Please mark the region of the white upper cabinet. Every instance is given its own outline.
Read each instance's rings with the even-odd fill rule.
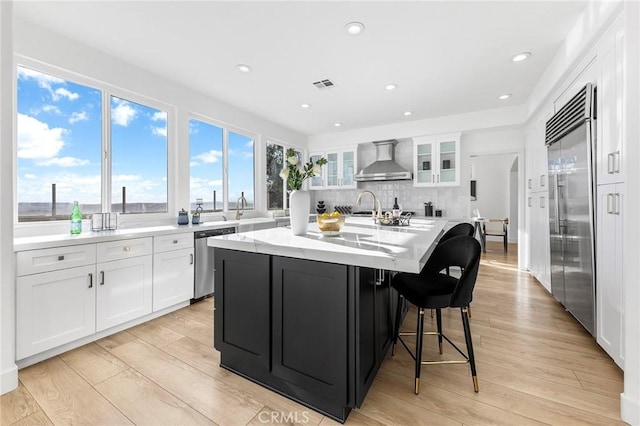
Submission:
[[[413,138],[414,142],[414,186],[456,186],[460,185],[460,133],[431,136],[422,136]]]
[[[357,149],[355,147],[347,149],[334,150],[323,152],[312,152],[309,159],[314,162],[323,157],[327,159],[327,163],[322,168],[321,174],[310,179],[309,184],[309,189],[318,189],[357,188],[355,178],[357,162],[356,157]]]
[[[624,93],[623,89],[624,69],[624,57],[623,52],[624,36],[622,20],[618,20],[613,26],[603,37],[598,47],[599,62],[597,92],[598,103],[597,132],[597,164],[596,168],[597,174],[597,184],[604,184],[624,182],[623,158],[623,117]]]

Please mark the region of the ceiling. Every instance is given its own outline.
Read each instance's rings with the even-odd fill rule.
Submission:
[[[15,14],[21,18],[76,40],[161,76],[306,135],[319,134],[523,104],[586,5],[586,1],[475,1],[311,2],[307,1],[259,2],[174,1],[100,2],[18,1],[14,6]],[[357,36],[346,34],[345,25],[353,21],[364,23],[365,30]],[[331,79],[336,86],[321,91],[311,83],[324,79]],[[533,53],[528,60],[512,63],[511,56],[524,51]],[[242,73],[235,68],[239,63],[251,66],[252,72]],[[398,84],[395,91],[384,90],[388,83]],[[498,95],[513,94],[508,100],[497,100]],[[404,111],[413,111],[411,116],[403,116]],[[300,108],[303,103],[311,104],[309,108]]]

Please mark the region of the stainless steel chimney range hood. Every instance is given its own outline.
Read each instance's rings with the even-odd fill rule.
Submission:
[[[355,177],[356,182],[373,181],[412,180],[412,173],[406,170],[394,161],[394,147],[399,141],[395,140],[380,141],[372,142],[376,148],[376,161],[358,172]]]

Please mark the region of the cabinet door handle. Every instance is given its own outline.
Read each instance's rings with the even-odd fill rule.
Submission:
[[[100,271],[100,283],[98,284],[103,285],[104,285],[104,271]]]
[[[607,172],[608,174],[612,174],[613,172],[613,158],[614,154],[613,153],[609,153],[607,159]]]
[[[607,213],[609,214],[613,214],[613,195],[612,193],[608,193],[607,196]]]
[[[64,255],[59,255],[58,257],[58,261],[64,261],[65,257]]]
[[[178,244],[178,240],[173,240],[173,244]]]
[[[192,254],[190,254],[190,265],[193,265],[194,263],[194,255]]]
[[[540,187],[544,187],[545,185],[545,179],[546,175],[542,174],[544,175],[540,175]]]
[[[528,207],[532,207],[532,197],[528,197]]]
[[[440,183],[440,176],[438,173],[437,178],[437,183]]]
[[[616,173],[620,173],[620,152],[619,150],[614,153],[614,168],[613,172]]]
[[[538,204],[540,204],[540,208],[544,208],[545,207],[544,198],[543,196],[540,196],[540,201],[539,199],[540,203]]]
[[[528,180],[527,187],[528,185],[528,189],[532,189],[532,180],[530,177]]]
[[[124,248],[123,246],[123,251],[128,252],[131,250],[130,246],[125,246]]]
[[[620,215],[620,195],[619,193],[615,193],[614,196],[615,196],[615,200],[614,207],[615,209],[613,214]]]
[[[88,276],[89,280],[89,284],[88,288],[93,288],[93,273],[89,273]]]

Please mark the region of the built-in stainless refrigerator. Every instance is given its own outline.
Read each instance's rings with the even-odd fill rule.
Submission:
[[[595,336],[595,229],[594,225],[595,197],[594,157],[595,153],[596,97],[595,87],[589,83],[546,123],[546,143],[548,148],[549,206],[550,241],[551,257],[551,285],[552,293],[564,306],[591,334]]]

